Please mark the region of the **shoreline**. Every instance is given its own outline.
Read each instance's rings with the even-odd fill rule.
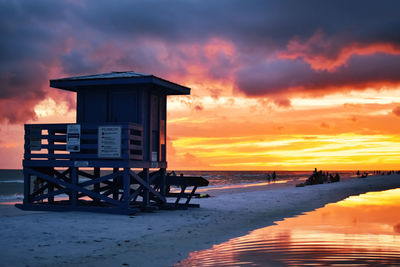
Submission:
[[[48,266],[52,265],[67,266],[170,266],[186,258],[191,251],[206,249],[235,237],[244,235],[253,230],[271,225],[280,220],[322,207],[326,204],[342,200],[352,195],[357,195],[372,191],[380,191],[400,187],[400,175],[372,176],[361,179],[351,179],[336,183],[315,185],[296,188],[292,185],[263,186],[226,189],[222,192],[204,191],[215,197],[191,200],[202,205],[199,209],[192,208],[187,210],[161,211],[150,213],[139,213],[133,216],[74,212],[41,212],[21,211],[11,205],[0,205],[1,247],[2,264],[17,266]]]

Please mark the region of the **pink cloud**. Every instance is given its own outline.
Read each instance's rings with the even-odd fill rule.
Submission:
[[[278,106],[282,107],[286,107],[286,108],[291,106],[291,102],[290,99],[286,98],[277,98],[279,99],[274,99],[274,103]]]
[[[286,51],[278,53],[278,58],[295,60],[300,58],[309,63],[312,69],[319,71],[323,71],[325,70],[331,72],[335,71],[340,67],[346,65],[351,56],[356,55],[368,55],[380,53],[395,55],[400,55],[400,45],[387,42],[376,41],[371,43],[360,43],[354,42],[349,44],[343,43],[339,40],[332,38],[329,39],[324,36],[323,32],[319,30],[314,33],[308,40],[302,41],[298,38],[294,38],[290,40],[286,48]]]

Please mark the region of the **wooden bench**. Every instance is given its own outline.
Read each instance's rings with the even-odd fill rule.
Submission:
[[[176,208],[199,207],[199,204],[190,204],[190,200],[194,197],[198,197],[200,195],[195,193],[198,187],[204,187],[209,185],[209,181],[202,177],[196,176],[185,176],[167,175],[166,180],[167,188],[166,197],[176,198],[175,203],[173,203]],[[171,192],[171,186],[179,187],[180,192]],[[187,193],[186,189],[192,187]],[[185,203],[179,203],[183,199]]]

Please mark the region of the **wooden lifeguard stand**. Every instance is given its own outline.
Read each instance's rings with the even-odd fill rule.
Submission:
[[[172,208],[198,206],[189,203],[198,186],[208,186],[208,181],[200,177],[192,177],[167,175],[166,146],[166,113],[167,95],[189,95],[191,89],[151,75],[132,72],[114,72],[103,74],[64,78],[50,81],[50,87],[77,92],[77,124],[25,124],[25,150],[23,163],[24,179],[24,201],[16,207],[26,210],[53,210],[58,211],[73,210],[92,211],[131,214],[141,210],[151,210],[155,208]],[[174,198],[173,204],[166,200]],[[175,192],[170,186],[176,186]]]

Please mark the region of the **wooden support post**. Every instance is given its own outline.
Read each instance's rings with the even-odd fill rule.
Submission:
[[[50,183],[49,181],[48,186],[48,193],[51,194],[54,190],[54,183]],[[54,202],[54,195],[51,195],[48,199],[49,203],[53,204]],[[54,176],[54,169],[52,166],[49,170],[49,174],[48,175]]]
[[[165,168],[161,168],[160,171],[160,194],[164,196],[165,198],[166,196],[166,170]]]
[[[23,204],[30,204],[31,202],[30,196],[31,184],[31,174],[27,171],[24,168],[24,195]]]
[[[114,186],[113,193],[113,199],[118,200],[119,195],[118,182],[118,177],[114,177],[113,180],[113,188]],[[119,168],[113,168],[113,173],[115,173],[119,172]]]
[[[93,177],[94,175],[95,179],[100,178],[100,168],[96,167],[95,166],[93,173]],[[94,191],[94,192],[99,193],[100,193],[100,183],[96,183],[93,185]],[[97,206],[98,205],[100,201],[98,200],[100,199],[95,199],[94,202]]]
[[[149,191],[145,186],[143,189],[143,196],[142,194],[143,199],[143,203],[142,203],[144,208],[148,208],[150,206],[150,202]],[[149,170],[148,168],[144,168],[143,171],[143,178],[144,182],[148,184],[149,182]]]
[[[75,186],[77,186],[78,182],[78,168],[76,167],[71,167],[71,175],[70,173],[71,179],[71,184]],[[77,207],[78,193],[76,190],[72,189],[71,196],[70,198],[72,207]]]
[[[197,188],[197,186],[194,186],[191,192],[187,197],[187,199],[185,203],[185,205],[188,205],[194,194]]]
[[[48,137],[49,135],[48,142],[48,148],[49,160],[53,160],[55,159],[54,154],[54,141],[55,131],[50,129],[48,131]],[[49,183],[48,189],[48,193],[51,194],[54,190],[54,185],[53,183]],[[48,175],[54,176],[54,169],[55,168],[51,167],[51,171],[50,169]],[[49,203],[54,203],[54,196],[52,196],[48,198]]]
[[[124,168],[123,173],[123,201],[126,208],[130,207],[129,206],[130,196],[130,182],[131,182],[129,170],[131,169],[127,168]]]

